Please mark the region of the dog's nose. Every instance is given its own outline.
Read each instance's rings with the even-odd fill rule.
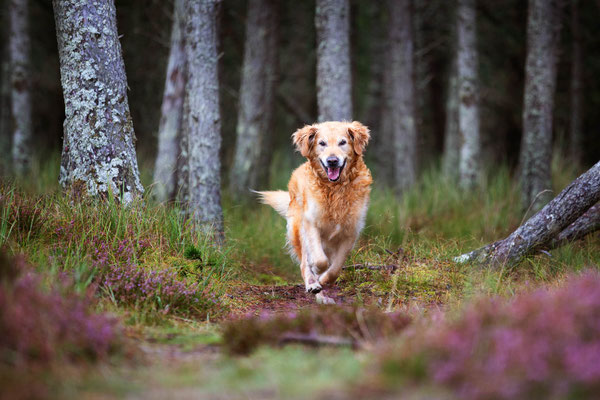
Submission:
[[[327,163],[328,167],[330,167],[334,168],[338,166],[339,165],[339,161],[337,157],[333,156],[331,156],[327,158]]]

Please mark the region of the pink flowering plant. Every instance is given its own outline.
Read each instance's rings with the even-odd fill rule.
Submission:
[[[462,399],[590,398],[593,393],[600,394],[600,275],[595,272],[588,272],[580,276],[570,278],[561,288],[543,289],[515,297],[512,301],[496,298],[477,301],[454,320],[440,316],[424,325],[411,328],[402,342],[383,352],[379,370],[388,382],[407,382],[397,378],[406,377],[420,383],[431,382],[449,389]]]
[[[85,252],[93,274],[92,281],[117,304],[134,306],[143,311],[153,310],[165,314],[171,313],[183,315],[204,316],[218,305],[218,300],[207,285],[201,285],[207,282],[192,282],[190,278],[183,277],[174,269],[149,270],[139,263],[149,246],[149,239],[137,239],[130,226],[123,239],[111,238],[106,234],[91,235],[82,241],[76,235],[76,224],[73,220],[64,226],[58,227],[55,232],[59,239],[59,243],[67,243],[67,247],[57,247],[56,255],[64,257],[72,246],[77,246],[79,250]]]

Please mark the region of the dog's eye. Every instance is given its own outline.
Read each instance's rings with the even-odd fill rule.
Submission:
[[[339,143],[339,146],[345,145],[347,142],[347,141],[343,139],[343,141],[342,139]]]
[[[320,141],[319,144],[321,146],[326,146],[326,143],[324,141]]]

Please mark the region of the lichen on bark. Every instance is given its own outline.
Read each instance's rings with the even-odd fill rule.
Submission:
[[[140,181],[134,144],[135,138],[127,97],[127,83],[117,30],[115,5],[113,0],[90,2],[82,0],[54,0],[53,4],[57,31],[61,76],[65,106],[64,137],[60,176],[60,184],[66,188],[81,188],[88,196],[104,196],[113,195],[127,204],[144,191]]]

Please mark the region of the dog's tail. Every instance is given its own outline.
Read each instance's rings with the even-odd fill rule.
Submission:
[[[289,193],[286,191],[277,190],[279,191],[252,191],[259,195],[259,200],[263,203],[269,205],[274,208],[277,212],[285,218],[289,207],[290,199]]]

